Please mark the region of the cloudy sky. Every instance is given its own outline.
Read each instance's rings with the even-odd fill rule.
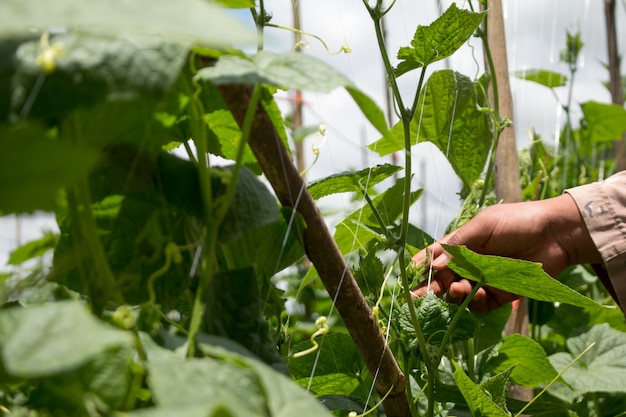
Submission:
[[[584,42],[574,93],[574,102],[592,100],[607,102],[611,99],[601,83],[609,78],[601,63],[607,61],[603,4],[601,0],[503,0],[510,71],[519,71],[540,68],[567,73],[566,67],[559,62],[559,51],[564,47],[566,31],[580,31]],[[305,52],[321,58],[341,71],[361,89],[384,107],[384,78],[372,24],[361,0],[300,0],[303,29],[321,37],[333,52],[347,45],[352,53],[333,55],[327,52],[317,40],[308,37],[308,47]],[[390,161],[379,157],[366,149],[366,145],[378,139],[377,135],[342,89],[326,95],[305,93],[305,125],[326,124],[327,138],[317,162],[308,173],[308,179],[319,178],[348,169],[360,168]],[[415,172],[415,186],[426,188],[425,197],[416,204],[411,213],[411,221],[437,237],[441,236],[447,224],[457,211],[459,186],[454,174],[438,150],[426,143],[413,148]],[[559,105],[551,93],[542,87],[514,79],[512,83],[515,112],[515,127],[520,148],[527,144],[531,128],[537,131],[551,144],[563,120]],[[446,9],[452,2],[448,0],[399,0],[386,18],[389,50],[393,63],[398,48],[409,44],[417,25],[427,25],[439,16],[439,7]],[[478,39],[472,39],[470,43],[446,62],[432,67],[437,70],[446,65],[473,78],[482,73],[482,49]],[[0,272],[9,252],[16,244],[16,220],[12,217],[0,218]],[[273,15],[272,23],[292,27],[292,0],[266,0],[266,7]],[[39,236],[42,228],[51,228],[55,225],[48,215],[22,221],[20,236],[23,242]],[[285,51],[293,48],[293,35],[286,31],[267,28],[267,48],[276,51]],[[353,209],[348,196],[320,201],[321,208],[335,211],[337,219]],[[618,0],[618,41],[623,52],[626,42],[626,12],[623,0]],[[408,97],[417,84],[416,76],[409,74],[400,78],[403,93]],[[306,143],[308,161],[312,160],[311,145],[320,141],[312,136]],[[288,109],[288,97],[281,97],[281,105]],[[565,101],[566,89],[557,92]],[[466,2],[459,1],[458,7],[466,7]],[[579,113],[574,113],[574,120],[579,119]]]

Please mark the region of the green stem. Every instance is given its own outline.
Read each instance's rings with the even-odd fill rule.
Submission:
[[[363,1],[374,23],[377,40],[387,76],[393,95],[399,108],[400,116],[404,129],[405,177],[403,201],[403,210],[400,235],[398,243],[398,258],[405,301],[408,306],[411,321],[413,325],[421,353],[428,371],[428,416],[432,416],[434,412],[434,377],[437,365],[430,360],[426,343],[411,296],[408,277],[406,270],[405,248],[408,233],[412,170],[411,149],[411,134],[410,127],[414,113],[413,109],[405,108],[389,57],[385,43],[381,24],[382,14],[382,2],[378,1],[375,9],[371,8],[365,0]],[[424,80],[424,69],[423,67],[414,102],[417,104]]]
[[[102,299],[106,303],[109,297],[118,304],[124,304],[124,298],[117,285],[116,280],[111,269],[99,235],[98,228],[92,213],[92,200],[88,180],[83,177],[74,188],[68,190],[68,200],[72,222],[76,224],[78,233],[76,237],[84,242],[88,256],[93,267],[89,268],[96,273],[95,277],[86,276],[87,282],[91,289],[92,295]],[[68,128],[68,140],[78,147],[82,147],[83,141],[78,116],[70,117]],[[104,306],[94,306],[100,308]],[[83,272],[87,271],[84,267]]]
[[[213,196],[210,178],[210,168],[208,156],[206,124],[203,119],[204,109],[199,96],[201,92],[201,86],[195,82],[195,90],[188,109],[192,136],[197,152],[197,168],[204,211],[204,222],[207,232],[205,239],[201,269],[198,286],[195,295],[189,328],[187,352],[187,357],[195,356],[195,340],[200,329],[205,309],[205,292],[209,287],[213,273],[217,270],[215,254],[218,224],[214,224],[212,216],[213,206]],[[193,59],[193,55],[190,59],[193,73]]]
[[[474,339],[472,338],[467,341],[466,346],[467,361],[468,373],[470,378],[473,382],[477,381],[475,369],[475,348]]]
[[[207,233],[204,252],[203,267],[193,305],[188,340],[187,357],[195,355],[195,339],[200,329],[205,311],[207,294],[213,276],[218,270],[216,255],[219,226],[227,213],[234,197],[242,164],[243,155],[251,130],[255,112],[263,91],[261,85],[255,85],[246,113],[242,127],[242,135],[237,149],[236,160],[231,177],[224,195],[219,200],[219,204],[215,204],[211,188],[207,156],[208,152],[206,138],[206,128],[202,119],[204,112],[202,104],[196,95],[190,110],[191,116],[196,122],[192,122],[199,139],[194,139],[198,153],[198,168],[205,207],[205,223],[207,227]]]
[[[264,49],[264,35],[263,31],[266,24],[266,13],[264,4],[264,0],[259,0],[259,13],[256,20],[257,34],[257,50],[260,51]]]
[[[387,225],[382,216],[380,212],[375,205],[364,186],[357,180],[353,178],[353,181],[359,188],[366,202],[372,211],[376,220],[388,241],[392,244],[395,244],[395,238],[389,230],[388,231]]]
[[[398,85],[394,75],[393,67],[389,59],[386,46],[385,44],[381,21],[382,16],[378,15],[376,11],[369,7],[366,0],[363,1],[374,23],[378,45],[385,69],[386,74],[395,100],[398,105],[401,117],[403,122],[412,120],[408,110],[404,106]]]
[[[425,65],[422,69],[420,77],[418,84],[418,88],[417,93],[414,98],[414,101],[411,109],[410,114],[412,120],[415,116],[419,102],[419,98],[422,86],[424,82],[425,78],[426,71],[426,67]]]
[[[221,203],[214,216],[213,221],[218,225],[222,222],[229,209],[237,187],[239,177],[241,170],[243,157],[246,145],[247,145],[251,130],[255,112],[260,100],[263,89],[258,83],[254,87],[246,112],[242,127],[241,136],[238,146],[235,162],[230,180],[224,196],[220,198]]]
[[[470,294],[465,299],[461,305],[452,319],[445,333],[443,338],[438,352],[436,358],[435,362],[439,363],[444,354],[451,339],[453,331],[456,325],[462,316],[475,294],[480,289],[484,282],[478,282],[473,288]]]
[[[484,204],[491,180],[492,180],[495,161],[495,156],[497,149],[501,132],[503,128],[499,110],[499,89],[492,55],[487,36],[488,30],[487,18],[484,21],[484,29],[479,32],[482,41],[489,70],[493,95],[492,117],[492,121],[494,125],[492,143],[489,156],[483,189],[479,201],[479,205],[481,208]]]

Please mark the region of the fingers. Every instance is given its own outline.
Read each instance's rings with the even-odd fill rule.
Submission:
[[[415,264],[419,266],[420,265],[428,264],[437,270],[444,269],[447,263],[451,258],[451,255],[442,248],[441,243],[445,243],[446,236],[444,238],[417,253],[412,259]]]

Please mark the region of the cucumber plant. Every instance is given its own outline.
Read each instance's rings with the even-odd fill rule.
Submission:
[[[463,184],[461,196],[467,200],[458,222],[470,217],[490,196],[494,149],[499,132],[508,125],[489,107],[489,74],[473,79],[452,70],[428,71],[432,64],[451,55],[480,29],[485,13],[452,6],[430,25],[418,27],[409,45],[398,50],[399,65],[393,67],[382,34],[381,20],[396,3],[362,2],[370,15],[400,121],[390,128],[378,106],[336,69],[305,54],[264,52],[262,35],[271,18],[262,0],[221,0],[222,7],[249,8],[258,36],[230,20],[220,7],[196,0],[163,5],[150,1],[92,1],[89,8],[76,0],[65,0],[52,4],[6,0],[0,7],[0,143],[0,210],[2,214],[54,211],[60,231],[13,251],[10,262],[16,266],[52,250],[52,266],[38,264],[22,280],[10,273],[0,275],[0,412],[9,415],[66,416],[347,415],[381,413],[392,415],[586,415],[591,396],[598,411],[615,397],[598,397],[596,393],[622,393],[624,385],[601,382],[600,371],[621,382],[624,365],[619,362],[599,371],[608,358],[622,357],[625,335],[617,329],[620,315],[547,276],[537,264],[474,254],[462,246],[446,248],[455,256],[449,267],[470,280],[546,302],[570,305],[593,326],[573,337],[566,324],[540,343],[518,335],[502,338],[501,331],[510,309],[475,318],[462,306],[451,305],[432,294],[411,301],[410,290],[424,273],[410,264],[410,255],[433,240],[409,222],[409,209],[422,193],[412,188],[411,148],[427,140],[442,149]],[[381,165],[356,172],[338,173],[306,186],[289,160],[289,134],[273,95],[280,88],[326,92],[343,87],[382,137],[369,147],[380,155],[404,151],[405,166]],[[276,281],[294,281],[293,292],[310,293],[318,287],[318,274],[330,297],[317,303],[316,327],[297,324],[285,308],[285,290]],[[355,193],[365,204],[347,216],[331,236],[312,199],[335,193]],[[538,388],[535,400],[525,403],[506,397],[507,382]],[[410,71],[419,71],[419,82],[410,101],[401,96],[396,79]],[[307,254],[315,266],[297,278],[283,278]],[[248,54],[232,49],[233,44],[256,41],[258,51]],[[376,196],[376,186],[399,172],[405,175]],[[217,166],[210,154],[232,161],[229,166]],[[263,172],[275,191],[271,193],[258,177]],[[356,252],[359,261],[347,266],[344,258]],[[173,148],[187,154],[185,159],[172,154]]]

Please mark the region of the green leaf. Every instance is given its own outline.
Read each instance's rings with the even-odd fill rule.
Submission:
[[[399,178],[395,184],[373,199],[373,204],[376,208],[386,226],[392,226],[402,213],[403,198],[404,192],[404,184],[407,178]],[[351,213],[348,217],[354,220],[358,220],[364,224],[373,228],[379,229],[381,226],[376,219],[373,210],[368,203],[362,208]],[[417,201],[424,191],[420,189],[412,192],[409,197],[411,205]]]
[[[507,392],[507,385],[509,381],[512,368],[509,368],[486,380],[480,384],[480,388],[488,392],[496,405],[505,411],[508,411],[506,402]]]
[[[236,403],[217,400],[213,402],[208,401],[203,404],[184,405],[180,405],[165,407],[144,408],[124,413],[124,415],[132,417],[169,417],[173,416],[180,417],[235,417],[243,415],[257,416],[261,415],[242,407]]]
[[[238,150],[241,137],[241,131],[239,126],[220,94],[218,89],[213,85],[209,83],[204,83],[202,90],[206,113],[202,116],[209,128],[209,152],[216,155],[232,160],[236,160]],[[261,173],[256,158],[248,145],[246,143],[242,159],[242,163],[254,172]]]
[[[0,332],[3,336],[0,340],[0,359],[2,366],[10,375],[22,378],[38,378],[66,372],[72,372],[111,348],[132,344],[132,335],[107,325],[93,317],[82,302],[68,301],[22,308],[15,307],[0,311]]]
[[[333,194],[347,192],[352,192],[361,193],[360,186],[367,190],[388,178],[403,168],[394,165],[384,164],[370,168],[366,168],[359,171],[346,171],[323,178],[312,181],[308,185],[308,191],[315,200]]]
[[[283,220],[247,230],[238,238],[222,244],[219,249],[222,252],[229,269],[253,266],[258,276],[267,279],[271,278],[274,274],[293,264],[305,255],[297,235]]]
[[[415,116],[411,123],[411,143],[429,141],[436,145],[449,161],[455,171],[466,187],[470,188],[481,175],[488,156],[492,135],[487,113],[479,109],[482,105],[483,99],[477,88],[477,84],[471,81],[468,77],[450,70],[441,70],[431,75],[420,98]],[[368,147],[382,156],[404,149],[404,134],[402,124],[398,123],[392,128],[390,137],[380,139]]]
[[[62,187],[75,184],[79,179],[84,178],[98,160],[98,155],[93,151],[72,146],[46,137],[47,133],[43,129],[36,126],[27,126],[13,129],[0,125],[0,146],[3,150],[0,154],[0,212],[7,214],[15,212],[31,212],[37,210],[52,210],[56,208],[57,195]]]
[[[363,410],[365,407],[364,400],[358,397],[352,396],[340,395],[336,395],[330,394],[318,397],[318,399],[324,406],[330,410],[340,410],[349,411]]]
[[[336,230],[334,236],[339,248],[344,254],[357,249],[367,250],[366,244],[373,239],[377,239],[384,243],[385,238],[385,234],[377,220],[371,207],[367,204],[360,209],[356,210],[348,215],[346,219],[336,226]],[[373,199],[373,204],[381,216],[382,220],[388,228],[393,228],[394,223],[402,213],[402,207],[405,179],[401,178],[392,186],[383,193]],[[420,189],[411,193],[410,200],[412,205],[421,195],[423,190]]]
[[[276,89],[264,88],[263,87],[261,97],[261,103],[265,111],[272,123],[286,150],[290,150],[290,145],[287,134],[285,121],[283,118],[281,110],[273,97]]]
[[[229,84],[255,84],[260,83],[288,89],[302,90],[322,92],[328,92],[339,86],[349,85],[350,81],[345,76],[329,65],[318,59],[302,53],[290,52],[279,54],[267,51],[262,51],[251,57],[229,56],[222,56],[214,66],[200,69],[196,75],[196,79],[208,81],[218,85]]]
[[[480,324],[475,337],[475,350],[479,352],[489,347],[497,344],[501,340],[504,329],[512,310],[511,304],[508,304],[497,309],[485,314],[475,315]]]
[[[419,128],[419,141],[429,141],[435,144],[446,157],[459,177],[467,187],[471,187],[480,176],[484,168],[488,155],[491,142],[491,134],[486,114],[477,109],[478,103],[476,88],[476,84],[466,77],[450,70],[443,70],[435,73],[429,78],[425,95],[419,105],[416,116],[421,124]]]
[[[365,295],[371,295],[377,298],[380,294],[382,285],[384,281],[384,267],[382,262],[376,255],[376,251],[370,250],[366,256],[360,256],[359,259],[358,267],[354,268],[353,274],[359,286]]]
[[[211,349],[212,356],[236,363],[241,366],[252,370],[256,375],[260,390],[264,394],[265,404],[264,410],[266,410],[267,415],[279,417],[300,416],[305,417],[332,416],[316,399],[303,389],[299,387],[288,377],[278,372],[257,360],[235,354],[222,348]]]
[[[251,8],[255,7],[255,1],[253,0],[217,0],[218,3],[225,7],[232,8]]]
[[[346,254],[353,251],[358,250],[368,251],[368,243],[375,239],[384,242],[385,238],[384,234],[376,231],[354,219],[347,218],[336,226],[334,237],[336,243],[342,254]]]
[[[422,67],[450,56],[468,40],[481,23],[486,12],[475,13],[465,10],[459,9],[454,2],[437,20],[428,26],[419,25],[410,46],[400,48],[398,55],[400,62],[395,73],[396,77],[414,69]]]
[[[35,0],[6,0],[0,3],[0,37],[15,36],[34,30],[42,32],[52,27],[64,27],[79,31],[109,36],[128,35],[143,35],[186,45],[199,44],[207,46],[227,46],[236,43],[254,42],[254,33],[222,10],[206,1],[198,0],[179,0],[174,4],[166,0],[138,0],[134,1],[114,0],[93,0],[88,3],[80,0],[65,0],[53,2],[43,2]]]
[[[263,397],[258,386],[255,374],[251,370],[219,360],[198,359],[194,358],[186,359],[173,356],[169,359],[150,362],[148,368],[149,375],[148,382],[155,403],[160,407],[181,407],[200,404],[209,409],[212,403],[217,403],[211,407],[227,405],[233,405],[235,409],[245,415],[262,416],[261,411],[264,407]],[[246,395],[237,395],[242,393]]]
[[[532,388],[547,383],[557,376],[557,372],[550,363],[543,348],[535,341],[527,337],[518,334],[515,334],[505,337],[498,349],[498,355],[494,358],[490,359],[486,365],[485,371],[503,372],[512,367],[511,378],[513,382],[519,385]]]
[[[216,273],[212,279],[204,317],[203,329],[209,334],[226,337],[242,345],[266,363],[278,367],[283,367],[284,365],[273,338],[269,325],[262,314],[263,303],[268,301],[269,297],[261,297],[261,290],[253,267],[230,270],[226,270]]]
[[[467,403],[472,415],[477,416],[502,417],[510,417],[509,413],[498,406],[484,390],[473,382],[455,362],[453,362],[455,369],[453,373],[453,376],[456,383]]]
[[[11,252],[7,264],[12,265],[19,265],[34,258],[41,256],[54,248],[58,239],[58,234],[48,231],[41,237],[26,243]]]
[[[289,373],[293,379],[304,387],[308,387],[313,368],[315,368],[315,373],[310,383],[310,388],[317,396],[334,394],[343,395],[353,394],[360,386],[359,377],[359,371],[362,366],[362,361],[352,339],[346,333],[334,333],[326,335],[323,339],[317,339],[320,345],[318,357],[316,352],[297,358],[291,357],[288,362]],[[293,352],[299,352],[311,347],[311,343],[307,340],[292,347]]]
[[[52,36],[50,43],[63,45],[63,52],[55,61],[55,67],[53,71],[45,75],[45,80],[38,89],[35,96],[31,96],[34,86],[39,84],[42,74],[42,69],[38,59],[42,49],[39,40],[30,39],[19,45],[7,61],[1,63],[0,67],[12,77],[12,85],[6,97],[0,97],[1,101],[7,100],[8,104],[0,104],[0,109],[6,106],[13,113],[12,118],[20,118],[24,113],[29,116],[55,120],[80,107],[87,107],[103,101],[132,101],[140,99],[154,101],[163,97],[177,79],[190,52],[186,48],[152,38],[105,37],[76,33],[69,33]],[[117,127],[108,118],[109,127]],[[153,118],[153,108],[146,118]],[[0,120],[7,116],[0,113]]]
[[[567,76],[556,72],[546,70],[538,69],[528,70],[515,72],[513,75],[518,78],[525,80],[534,82],[547,87],[552,88],[564,86],[567,84],[568,80]]]
[[[385,137],[389,136],[390,133],[385,114],[383,112],[376,104],[373,100],[361,91],[352,86],[346,86],[346,89],[352,97],[361,110],[363,114],[378,131]]]
[[[557,397],[567,399],[592,392],[626,393],[626,333],[615,330],[607,324],[600,324],[592,327],[578,336],[569,338],[567,342],[568,352],[560,352],[550,356],[549,359],[553,366],[559,371],[563,369],[576,357],[592,344],[596,343],[590,350],[562,375],[563,379],[572,387],[573,391],[561,384],[556,384],[548,391]]]
[[[230,208],[223,221],[220,225],[220,242],[227,242],[238,238],[245,233],[254,228],[264,226],[281,220],[279,207],[276,198],[269,190],[266,185],[261,182],[257,176],[244,167],[240,171],[238,182],[235,194],[231,202]],[[221,188],[225,187],[227,183],[231,181],[232,166],[220,169],[221,173]]]
[[[626,129],[626,109],[621,106],[613,104],[607,104],[590,101],[580,105],[583,111],[585,123],[584,130],[588,131],[593,143],[605,142],[609,142],[621,139]]]
[[[85,404],[96,402],[103,408],[120,409],[124,406],[130,390],[134,372],[143,373],[143,370],[131,361],[136,353],[132,345],[128,345],[107,350],[98,355],[91,361],[76,371],[61,373],[44,378],[38,378],[34,384],[34,390],[29,393],[30,401],[40,409],[55,409],[55,414],[64,415],[87,415]]]
[[[487,255],[481,255],[473,252],[463,246],[442,245],[453,257],[447,264],[454,272],[467,279],[522,296],[536,299],[541,301],[558,302],[591,308],[612,308],[603,306],[562,284],[544,272],[540,264],[526,261]]]
[[[537,401],[539,402],[535,402],[525,409],[526,415],[539,416],[569,416],[568,411],[576,408],[577,404],[566,404],[562,403]],[[454,385],[445,385],[436,381],[435,390],[435,394],[437,399],[442,402],[454,402],[459,409],[463,406],[467,407],[467,403],[458,386]],[[522,408],[526,406],[526,402],[507,397],[506,400],[506,409],[513,413],[519,412]],[[506,374],[499,374],[493,382],[494,386],[488,388],[493,389],[500,383],[501,379]],[[481,387],[489,391],[488,397],[494,394],[486,387]],[[479,416],[483,416],[486,414],[475,414]]]
[[[452,320],[459,310],[457,305],[448,303],[430,292],[414,301],[418,320],[425,339],[428,344],[438,346],[442,343],[445,332],[447,331]],[[467,340],[473,337],[477,323],[476,319],[467,311],[462,311],[460,319],[452,331],[452,335],[450,339],[452,343],[459,341]],[[409,310],[407,305],[403,305],[398,314],[397,318],[399,327],[403,334],[408,336],[411,340],[415,338],[415,331],[410,316]]]

